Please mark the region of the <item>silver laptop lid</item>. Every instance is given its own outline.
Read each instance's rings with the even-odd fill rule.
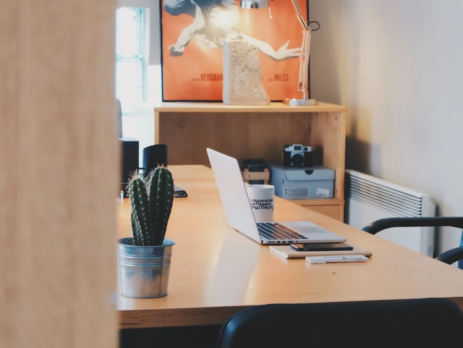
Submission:
[[[207,152],[218,188],[227,218],[228,222],[233,228],[257,242],[261,244],[261,240],[249,201],[247,193],[238,162],[235,158],[223,154],[208,148]]]

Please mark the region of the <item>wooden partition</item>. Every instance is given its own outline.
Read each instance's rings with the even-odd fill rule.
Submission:
[[[116,348],[118,319],[112,294],[116,289],[117,276],[115,252],[116,224],[115,200],[118,192],[119,156],[114,90],[114,22],[115,0],[0,0],[0,274],[0,347],[9,348]]]
[[[343,220],[344,206],[345,137],[345,107],[324,103],[307,107],[291,107],[276,103],[266,106],[231,106],[218,103],[166,103],[155,109],[156,120],[155,133],[155,142],[167,144],[169,149],[169,164],[200,164],[210,166],[205,149],[209,147],[234,157],[241,161],[252,158],[261,158],[267,161],[281,161],[283,146],[287,144],[299,144],[310,145],[317,149],[319,162],[336,171],[335,190],[335,199],[321,200],[299,200],[295,202],[341,221]]]

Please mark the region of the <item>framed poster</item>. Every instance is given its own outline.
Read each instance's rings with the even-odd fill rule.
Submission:
[[[302,98],[302,93],[297,92],[302,38],[302,29],[291,0],[270,0],[270,9],[258,9],[244,10],[239,5],[239,0],[162,0],[161,7],[163,97],[163,101],[222,101],[223,56],[222,45],[224,40],[243,39],[255,46],[258,50],[264,88],[272,101],[280,101],[286,98]],[[308,0],[297,0],[303,14],[308,15]]]

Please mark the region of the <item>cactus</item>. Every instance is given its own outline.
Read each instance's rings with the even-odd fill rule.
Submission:
[[[149,206],[149,201],[145,185],[146,184],[136,174],[131,180],[129,186],[129,193],[132,209],[132,225],[135,245],[148,245],[153,238],[152,234],[151,217]]]
[[[169,170],[163,167],[158,167],[150,174],[148,185],[148,193],[150,204],[151,218],[151,222],[154,233],[156,245],[162,244],[166,231],[168,222],[172,208],[174,192],[174,186],[172,178],[172,175]]]
[[[133,241],[133,245],[141,245],[141,242],[138,235],[136,224],[136,217],[132,211],[131,218],[132,230],[134,238]]]
[[[133,241],[134,245],[145,246],[151,246],[162,245],[166,231],[173,203],[174,187],[172,176],[169,170],[163,167],[157,167],[151,174],[147,176],[146,183],[135,174],[129,184],[129,192],[132,208],[132,229],[134,238]]]

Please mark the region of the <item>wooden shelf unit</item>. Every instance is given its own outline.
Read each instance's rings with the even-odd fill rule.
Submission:
[[[169,149],[169,164],[175,165],[198,164],[210,166],[205,149],[208,147],[235,157],[240,161],[253,158],[260,158],[270,161],[280,161],[284,144],[302,144],[323,148],[323,165],[336,170],[335,191],[335,198],[328,200],[296,200],[295,203],[336,219],[342,221],[344,213],[344,182],[345,160],[346,107],[320,102],[316,106],[300,107],[290,107],[278,102],[267,106],[232,106],[219,103],[164,103],[155,109],[155,144],[167,144]]]

